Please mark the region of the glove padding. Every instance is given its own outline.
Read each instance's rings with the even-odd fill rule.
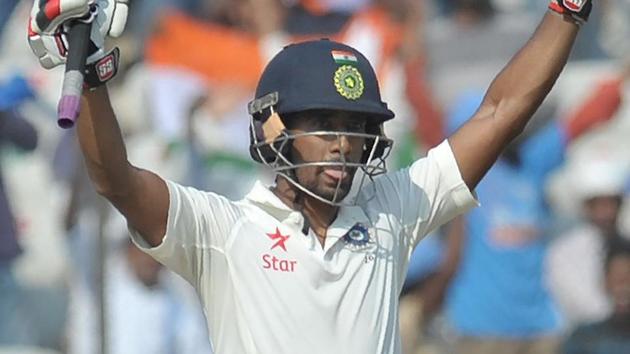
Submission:
[[[560,14],[567,15],[569,16],[579,24],[583,24],[588,20],[590,13],[592,9],[592,0],[551,0],[548,8]]]
[[[77,20],[93,24],[90,37],[90,45],[87,62],[89,64],[95,63],[112,53],[106,53],[104,49],[105,36],[116,37],[121,36],[126,23],[128,11],[128,0],[35,0],[31,13],[28,35],[29,45],[43,67],[49,69],[65,63],[67,55],[68,44],[66,36],[71,20]]]

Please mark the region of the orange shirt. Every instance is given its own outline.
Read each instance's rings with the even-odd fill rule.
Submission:
[[[261,54],[257,37],[219,25],[197,21],[178,13],[166,14],[160,22],[159,30],[149,39],[146,52],[146,58],[150,64],[184,68],[198,73],[212,83],[241,85],[248,88],[254,88],[265,64]]]

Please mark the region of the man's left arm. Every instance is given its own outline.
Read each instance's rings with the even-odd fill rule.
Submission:
[[[522,132],[525,126],[551,89],[566,63],[579,28],[574,16],[567,14],[562,15],[549,10],[532,37],[493,81],[481,105],[473,117],[449,138],[449,142],[455,156],[461,175],[468,188],[473,190],[504,149],[516,136]]]

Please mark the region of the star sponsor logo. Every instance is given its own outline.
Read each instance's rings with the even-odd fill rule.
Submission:
[[[265,252],[261,257],[263,269],[278,272],[295,272],[298,263],[297,260],[281,258]],[[265,233],[274,243],[271,245],[270,250],[274,250],[276,248],[281,248],[285,252],[287,252],[286,243],[290,236],[291,235],[283,235],[276,226],[275,233]]]
[[[276,227],[275,233],[267,233],[266,235],[271,239],[275,241],[276,241],[271,247],[270,249],[272,250],[277,247],[278,247],[282,248],[285,252],[287,251],[285,243],[290,237],[290,235],[282,235],[278,228]]]
[[[296,260],[282,259],[270,254],[264,254],[262,257],[263,264],[263,268],[265,269],[282,272],[294,272],[296,268],[297,262]]]

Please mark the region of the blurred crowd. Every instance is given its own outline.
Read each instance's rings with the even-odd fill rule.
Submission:
[[[630,354],[630,208],[627,202],[630,185],[630,0],[597,0],[590,21],[582,29],[565,73],[524,132],[503,154],[476,189],[481,206],[427,236],[413,254],[401,299],[400,320],[404,354],[574,354]],[[122,48],[122,69],[109,88],[132,162],[181,183],[216,192],[237,200],[249,191],[256,179],[271,181],[271,174],[249,158],[249,118],[246,108],[265,63],[286,44],[311,38],[329,38],[348,43],[366,55],[377,71],[384,99],[398,116],[385,127],[395,144],[387,165],[391,171],[407,165],[451,134],[474,113],[493,77],[530,36],[549,2],[542,0],[131,0],[126,34],[110,44]],[[55,105],[59,95],[63,69],[42,70],[28,47],[25,31],[32,0],[3,0],[0,4],[0,353],[177,353],[212,353],[201,308],[189,285],[144,254],[129,241],[124,219],[92,191],[72,130],[57,129]]]

